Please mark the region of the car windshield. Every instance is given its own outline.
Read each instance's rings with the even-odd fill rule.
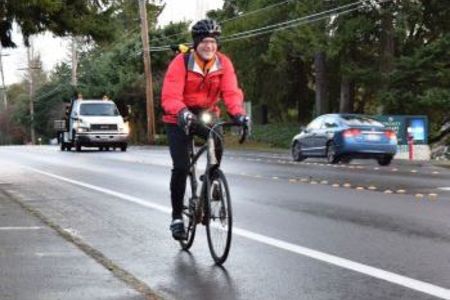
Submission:
[[[80,111],[80,115],[91,116],[116,116],[120,115],[115,105],[110,103],[93,103],[89,104],[81,104]]]
[[[367,126],[384,127],[384,125],[378,121],[367,117],[362,116],[358,116],[344,115],[345,116],[341,116],[345,121],[346,124],[350,126]]]

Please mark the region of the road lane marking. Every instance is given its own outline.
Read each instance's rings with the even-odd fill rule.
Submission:
[[[0,227],[1,232],[2,231],[15,230],[38,230],[42,228],[37,226],[23,227],[18,226],[12,227],[14,226],[10,226],[8,227]]]
[[[446,191],[450,191],[450,187],[438,187],[438,189]]]
[[[418,291],[444,299],[450,300],[450,290],[445,288],[421,281],[391,272],[360,263],[305,247],[290,243],[277,239],[269,237],[239,228],[233,228],[234,233],[252,240],[260,242],[264,244],[272,246],[305,256],[337,266],[383,280]]]
[[[401,275],[381,269],[322,252],[316,250],[280,240],[249,231],[238,227],[233,227],[234,234],[277,248],[285,250],[346,269],[386,281],[443,299],[450,300],[450,290],[442,287]],[[157,210],[169,214],[171,213],[171,208],[151,202],[132,196],[65,177],[54,174],[29,167],[26,168],[40,174],[66,182],[110,195],[139,205]]]
[[[430,200],[436,200],[437,197],[439,195],[435,193],[429,193],[428,195]]]
[[[169,207],[146,201],[140,198],[135,197],[122,193],[100,187],[72,179],[54,174],[29,167],[25,167],[36,172],[43,175],[57,179],[93,190],[100,192],[126,200],[133,203],[158,210],[167,213],[171,213],[171,209]]]
[[[53,222],[42,213],[22,200],[22,201],[14,197],[10,197],[19,205],[29,213],[33,215],[44,223],[66,241],[76,246],[85,254],[96,261],[99,264],[105,268],[121,281],[144,296],[144,299],[150,300],[161,299],[161,297],[154,292],[148,285],[126,270],[122,268],[107,257],[101,252],[85,242],[84,240],[72,234],[70,230],[64,229],[57,224]],[[35,171],[32,168],[27,168]]]

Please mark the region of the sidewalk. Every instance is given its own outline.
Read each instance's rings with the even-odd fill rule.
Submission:
[[[64,239],[55,231],[23,208],[3,192],[0,186],[0,299],[5,300],[45,300],[62,299],[66,300],[95,299],[146,299],[142,295],[118,279],[110,272],[74,245]]]

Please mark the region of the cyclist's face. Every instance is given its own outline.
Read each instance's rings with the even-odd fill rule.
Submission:
[[[210,37],[206,37],[198,44],[196,52],[205,60],[209,60],[213,58],[213,57],[217,51],[217,43],[215,39]]]

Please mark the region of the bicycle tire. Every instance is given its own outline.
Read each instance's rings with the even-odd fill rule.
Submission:
[[[207,183],[206,196],[207,204],[206,215],[207,219],[206,226],[208,244],[211,255],[216,264],[220,265],[224,263],[228,256],[231,245],[232,231],[232,226],[233,222],[231,201],[229,187],[225,176],[221,170],[217,169],[209,176]],[[214,196],[213,194],[216,183],[220,187],[218,192]],[[217,199],[217,195],[220,195],[220,199]]]
[[[180,245],[183,250],[189,250],[193,243],[195,238],[196,228],[197,223],[196,218],[196,205],[198,205],[198,200],[195,204],[192,202],[196,200],[192,198],[194,194],[193,191],[192,174],[189,174],[187,178],[187,185],[185,195],[183,201],[183,220],[187,236],[187,240],[179,240]]]

